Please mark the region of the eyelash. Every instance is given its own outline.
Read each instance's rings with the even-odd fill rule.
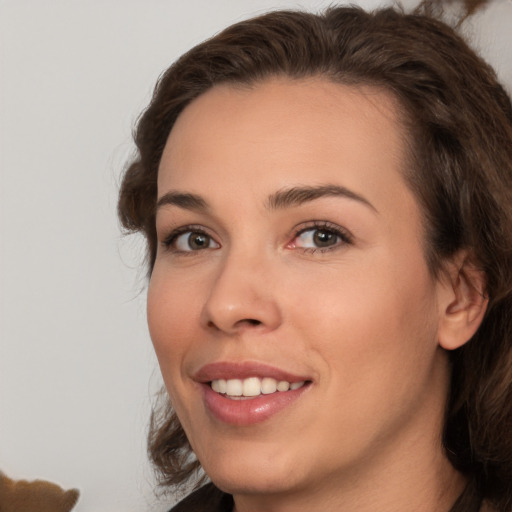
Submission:
[[[203,227],[196,225],[186,225],[174,230],[162,241],[162,245],[165,249],[176,253],[182,255],[190,256],[202,251],[198,250],[192,250],[186,251],[178,249],[173,246],[181,235],[188,233],[193,234],[203,235],[207,237],[215,243],[218,244],[213,238]]]
[[[295,247],[295,249],[302,250],[304,253],[311,254],[318,252],[323,253],[338,249],[342,246],[347,245],[353,245],[353,235],[347,230],[337,225],[327,221],[312,221],[303,227],[294,234],[290,245],[294,243],[300,236],[309,231],[323,231],[333,235],[338,238],[338,241],[332,245],[324,247]]]
[[[292,242],[287,244],[288,247],[310,254],[318,252],[323,253],[338,249],[340,246],[353,244],[353,236],[345,229],[337,225],[327,221],[313,221],[298,229],[296,228],[291,237]],[[174,230],[162,241],[162,245],[165,249],[181,255],[191,256],[208,249],[212,249],[212,247],[207,247],[203,249],[192,250],[180,250],[173,246],[181,235],[188,233],[203,235],[207,237],[216,244],[219,245],[214,239],[202,226],[196,225],[186,225]],[[296,240],[301,236],[309,231],[322,231],[334,235],[338,240],[332,245],[324,247],[302,247],[294,246]]]

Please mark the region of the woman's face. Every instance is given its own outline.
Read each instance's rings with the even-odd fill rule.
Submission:
[[[148,316],[150,331],[170,398],[194,450],[210,478],[223,489],[240,495],[305,493],[354,480],[380,467],[391,473],[425,456],[441,451],[439,440],[448,378],[446,359],[438,344],[440,284],[430,276],[424,256],[422,222],[418,204],[402,179],[405,146],[392,97],[374,88],[344,86],[320,79],[297,81],[274,79],[250,87],[218,86],[199,97],[183,111],[169,136],[159,169],[157,227],[159,246],[148,293]]]

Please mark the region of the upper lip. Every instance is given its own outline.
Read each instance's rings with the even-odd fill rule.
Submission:
[[[291,383],[312,380],[306,376],[297,375],[264,363],[256,362],[231,362],[223,361],[221,362],[210,363],[201,367],[193,376],[194,380],[201,383],[205,383],[214,380],[223,379],[227,380],[232,379],[244,379],[252,377],[257,377],[262,378],[269,377],[279,381],[286,381]]]

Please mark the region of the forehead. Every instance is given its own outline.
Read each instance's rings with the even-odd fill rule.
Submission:
[[[282,187],[298,185],[319,185],[334,181],[366,196],[378,195],[385,196],[396,194],[396,185],[403,187],[402,169],[406,160],[403,128],[399,120],[397,103],[392,95],[383,90],[369,86],[349,86],[318,78],[299,80],[275,78],[248,87],[224,85],[214,87],[189,104],[179,117],[169,136],[160,164],[158,184],[160,195],[170,189],[185,189],[189,192],[204,193],[204,184],[208,182],[208,192],[221,184],[224,191],[240,193],[241,188],[257,193],[269,194]]]

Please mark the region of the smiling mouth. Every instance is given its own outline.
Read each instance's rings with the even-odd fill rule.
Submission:
[[[211,418],[224,424],[240,427],[246,427],[269,420],[299,401],[314,384],[314,380],[303,374],[295,374],[279,368],[263,363],[249,361],[247,362],[217,362],[204,365],[194,375],[194,379],[200,386],[205,406]]]
[[[209,382],[211,389],[217,393],[234,400],[241,400],[255,398],[264,395],[270,395],[276,393],[284,393],[296,390],[308,384],[311,381],[290,382],[283,380],[279,380],[269,377],[261,378],[253,377],[242,379],[216,379]]]

